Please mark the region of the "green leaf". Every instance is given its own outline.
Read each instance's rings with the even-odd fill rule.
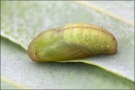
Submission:
[[[4,76],[4,78],[2,76],[2,88],[9,89],[16,89],[14,88],[26,89],[30,88],[35,89],[133,89],[134,87],[134,83],[128,80],[123,78],[104,70],[104,69],[99,68],[92,65],[89,65],[81,63],[38,63],[30,61],[29,57],[27,55],[26,51],[25,51],[17,45],[14,44],[5,39],[2,38],[1,41],[1,49],[2,54],[1,61],[1,75]],[[5,79],[6,76],[7,79],[9,80]]]
[[[2,76],[1,77],[1,89],[30,89],[30,88],[18,83],[18,82],[13,81]]]
[[[120,17],[125,19],[129,21],[130,23],[131,21],[133,25],[134,19],[134,1],[112,1],[114,2],[110,1],[89,1],[90,4],[98,6],[99,8],[103,8],[103,9],[115,14],[115,15],[120,16]]]
[[[33,1],[28,1],[27,3],[24,1],[2,1],[1,4],[1,36],[7,38],[13,42],[20,45],[22,47],[26,50],[27,50],[28,45],[34,37],[44,30],[50,29],[62,26],[71,23],[77,22],[81,22],[93,24],[101,26],[105,28],[112,33],[116,38],[118,42],[118,50],[117,54],[113,55],[102,55],[86,58],[82,60],[75,61],[75,62],[81,62],[91,64],[103,68],[103,69],[116,74],[120,76],[128,79],[132,81],[134,81],[134,28],[126,23],[126,21],[121,21],[121,19],[116,19],[107,15],[103,12],[101,11],[99,12],[95,10],[79,4],[78,3],[61,1],[56,2],[48,1],[50,2],[44,1],[39,1],[41,2]],[[84,64],[79,65],[74,63],[72,64],[76,66],[72,68],[81,66],[86,67],[96,68],[98,67],[83,65]],[[62,65],[65,69],[67,68],[63,64],[59,64],[57,65]],[[20,58],[24,58],[25,57],[20,55],[19,54]],[[42,64],[38,64],[38,66],[42,67]],[[72,61],[68,61],[70,62],[74,62],[74,61],[73,59]],[[51,65],[50,63],[46,65]],[[63,72],[65,76],[66,73]],[[24,62],[28,62],[27,60]],[[79,82],[74,82],[77,83]]]

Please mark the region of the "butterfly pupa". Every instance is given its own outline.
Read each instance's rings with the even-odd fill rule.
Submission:
[[[33,60],[39,62],[44,62],[55,61],[66,60],[82,58],[88,57],[99,54],[115,54],[117,51],[117,41],[113,34],[108,31],[105,29],[99,26],[91,24],[79,23],[74,23],[72,24],[68,24],[68,25],[53,29],[44,31],[34,38],[28,47],[28,56]]]

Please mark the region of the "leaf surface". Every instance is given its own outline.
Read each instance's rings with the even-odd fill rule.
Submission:
[[[50,2],[44,1],[39,1],[41,2],[33,1],[28,1],[27,3],[24,1],[2,1],[1,4],[1,36],[7,38],[13,42],[20,45],[22,47],[26,50],[27,50],[28,45],[34,37],[38,35],[41,32],[45,30],[63,26],[70,23],[81,22],[93,24],[101,26],[106,29],[113,34],[116,38],[118,42],[118,50],[117,54],[113,55],[102,55],[86,58],[82,60],[76,60],[75,62],[82,62],[95,65],[105,69],[106,70],[114,73],[131,80],[134,81],[134,27],[131,26],[126,23],[124,23],[121,21],[102,13],[95,10],[76,3],[70,2],[62,2],[60,1],[56,2],[48,1]],[[73,60],[69,62],[73,62],[75,61]]]
[[[96,67],[95,66],[81,63],[53,63],[42,63],[32,62],[27,55],[26,51],[21,48],[13,43],[12,43],[7,40],[2,38],[1,41],[1,53],[1,70],[2,86],[0,86],[4,89],[18,89],[16,88],[25,89],[23,88],[28,89],[28,88],[35,89],[133,89],[134,87],[134,83],[128,80],[111,73],[103,69]],[[9,80],[5,80],[6,77]],[[4,75],[4,79],[3,77]]]

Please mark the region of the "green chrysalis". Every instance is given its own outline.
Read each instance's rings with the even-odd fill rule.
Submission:
[[[42,62],[57,61],[70,59],[74,59],[87,57],[92,56],[98,54],[115,54],[117,51],[117,41],[115,37],[109,32],[103,28],[102,27],[90,24],[80,23],[73,23],[75,24],[70,24],[62,27],[49,30],[46,30],[41,33],[35,38],[33,40],[30,44],[28,48],[28,54],[31,59],[38,62]]]

